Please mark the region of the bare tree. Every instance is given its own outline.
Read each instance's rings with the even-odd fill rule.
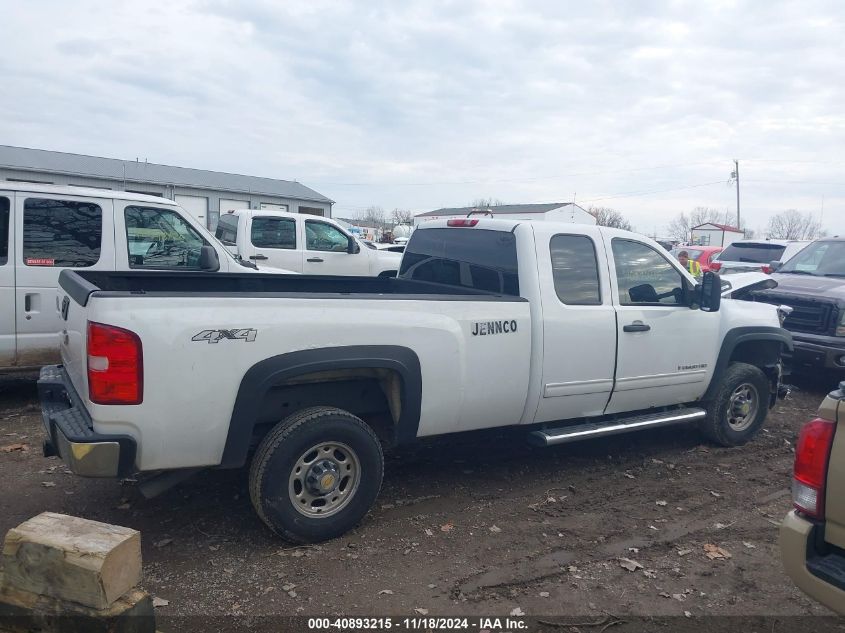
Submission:
[[[413,224],[413,213],[409,210],[395,208],[391,213],[391,218],[393,225],[408,224]]]
[[[477,198],[469,205],[474,208],[484,209],[492,207],[503,206],[505,203],[501,200],[497,198],[490,197],[486,198]]]
[[[708,223],[713,223],[727,225],[732,225],[732,213],[728,210],[724,210],[708,207],[695,207],[689,215],[682,212],[672,220],[668,226],[669,236],[673,239],[681,242],[685,242],[691,240],[691,231],[693,227]]]
[[[808,240],[823,236],[825,232],[821,229],[821,224],[810,212],[802,213],[794,209],[789,209],[771,217],[768,224],[766,233],[768,238],[800,240]]]
[[[595,207],[591,206],[587,210],[596,220],[597,225],[628,230],[633,230],[631,223],[625,219],[621,212],[611,208],[605,207]]]
[[[356,212],[355,219],[359,221],[365,222],[373,227],[382,228],[386,225],[386,217],[384,209],[378,206],[371,206],[363,211]]]

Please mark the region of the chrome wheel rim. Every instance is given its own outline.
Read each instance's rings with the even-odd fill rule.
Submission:
[[[727,410],[727,420],[731,429],[738,432],[746,430],[753,424],[758,412],[760,399],[758,392],[755,386],[749,383],[743,383],[736,387],[732,393],[729,400]]]
[[[348,445],[337,442],[323,442],[310,448],[302,454],[292,467],[289,479],[289,499],[298,512],[309,518],[322,518],[336,514],[347,506],[357,490],[360,481],[361,471],[360,462],[357,455]]]

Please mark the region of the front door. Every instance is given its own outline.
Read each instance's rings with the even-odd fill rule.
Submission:
[[[694,282],[660,252],[644,242],[632,239],[605,236],[605,244],[613,263],[617,323],[618,353],[614,391],[606,413],[626,412],[694,401],[703,393],[711,375],[718,354],[719,314],[690,308],[687,298]]]
[[[283,269],[299,273],[303,270],[302,265],[303,253],[298,243],[297,234],[296,219],[287,217],[255,215],[250,219],[247,243],[248,252],[242,256],[256,263],[260,269],[265,266]]]
[[[64,268],[114,270],[114,250],[113,207],[112,200],[36,193],[17,193],[15,203],[15,273],[16,283],[15,304],[17,339],[17,365],[33,367],[58,362],[58,336],[62,323],[57,304],[57,289],[59,273]]]
[[[598,255],[604,249],[598,227],[589,235],[556,234],[547,243],[537,242],[538,271],[543,300],[543,382],[535,422],[601,415],[606,407],[613,387],[616,347],[616,315],[612,301],[607,269],[598,265]]]
[[[14,217],[12,211],[13,199],[10,193],[0,193],[0,370],[14,365],[16,357],[15,293],[15,276],[12,235],[14,235],[13,225]]]
[[[350,275],[365,276],[370,274],[368,253],[359,247],[356,253],[348,253],[349,237],[339,229],[330,223],[317,220],[305,220],[305,248],[303,270],[304,274],[327,275]]]

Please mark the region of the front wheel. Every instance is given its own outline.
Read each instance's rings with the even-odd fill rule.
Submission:
[[[768,411],[769,382],[764,372],[757,367],[746,363],[735,362],[728,366],[716,392],[708,407],[707,416],[700,424],[701,431],[710,440],[723,446],[730,447],[743,445],[755,436],[762,426]]]
[[[250,496],[257,514],[272,530],[286,540],[302,543],[323,541],[340,536],[353,527],[364,517],[377,497],[383,477],[383,455],[380,443],[372,429],[357,417],[345,411],[330,407],[314,407],[293,414],[274,427],[259,445],[250,469]]]

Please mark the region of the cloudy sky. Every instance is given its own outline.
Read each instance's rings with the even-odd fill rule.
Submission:
[[[527,2],[458,0],[453,2],[244,2],[213,0],[151,2],[43,1],[22,3],[0,0],[0,82],[5,96],[0,103],[0,143],[298,180],[337,201],[335,216],[348,216],[370,205],[417,210],[466,205],[483,196],[511,203],[565,201],[612,207],[624,213],[640,231],[660,234],[674,215],[700,205],[735,211],[735,189],[727,184],[735,157],[740,160],[743,217],[751,228],[763,229],[770,215],[788,208],[817,213],[831,232],[845,231],[845,5],[840,2],[671,2]]]

